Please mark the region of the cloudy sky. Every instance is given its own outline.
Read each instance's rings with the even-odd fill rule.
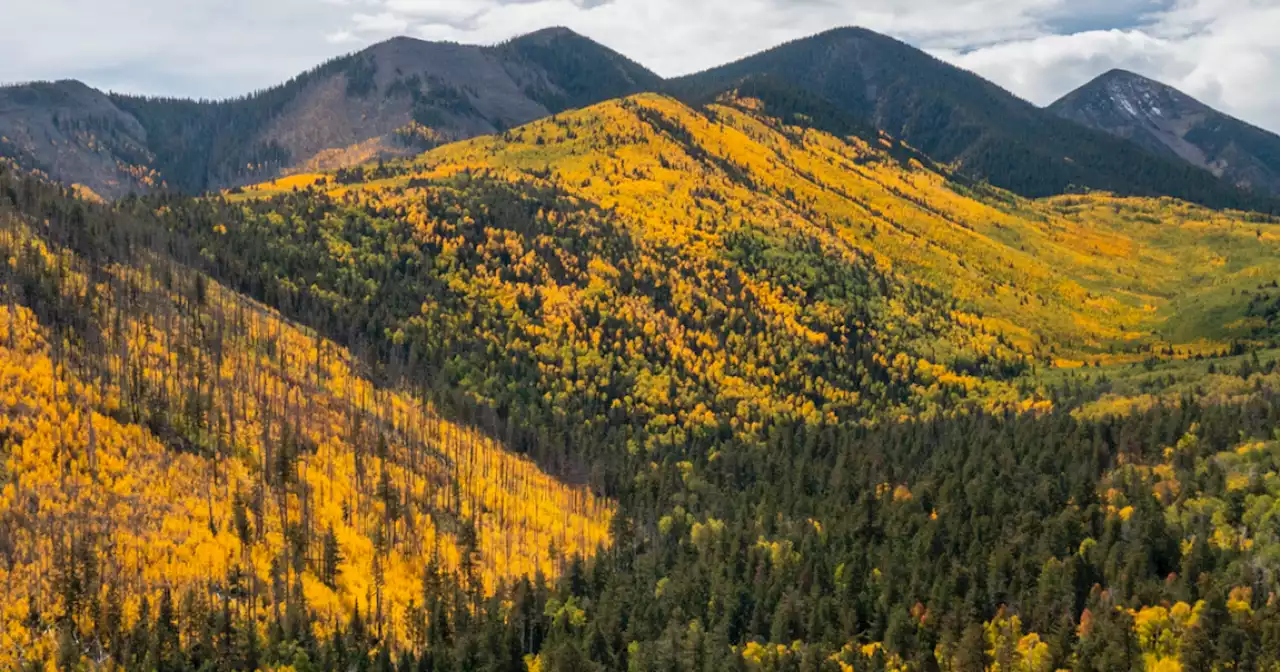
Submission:
[[[1170,83],[1216,107],[1271,130],[1280,131],[1280,0],[182,0],[0,0],[0,13],[11,27],[0,45],[0,82],[73,77],[110,90],[199,97],[228,97],[277,83],[326,59],[398,34],[470,43],[492,43],[549,25],[566,25],[624,53],[664,75],[684,74],[732,60],[785,41],[838,26],[859,25],[895,36],[985,76],[1035,103],[1046,104],[1109,68],[1122,67]]]

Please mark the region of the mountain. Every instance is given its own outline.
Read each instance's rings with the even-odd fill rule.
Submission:
[[[13,87],[0,87],[0,158],[7,158],[31,170],[37,170],[59,179],[88,186],[103,195],[114,197],[136,190],[143,190],[156,186],[161,178],[150,168],[155,158],[147,146],[147,132],[136,118],[115,106],[109,97],[78,82],[61,81],[36,83]]]
[[[75,82],[25,85],[0,89],[0,126],[9,140],[0,144],[0,154],[69,183],[80,183],[113,198],[162,183],[189,193],[261,181],[298,169],[330,169],[385,157],[408,155],[445,142],[503,130],[562,110],[657,87],[658,76],[593,41],[561,28],[544,30],[491,48],[396,38],[329,62],[282,85],[233,100],[213,102],[102,94]]]
[[[839,136],[784,122],[765,100],[727,97],[697,109],[653,93],[569,112],[516,129],[439,148],[412,160],[256,185],[222,203],[170,205],[175,228],[225,281],[314,317],[338,333],[395,334],[425,367],[511,414],[571,428],[572,444],[587,446],[603,460],[624,459],[630,449],[694,444],[704,425],[764,427],[783,418],[889,418],[937,413],[938,399],[976,407],[1034,405],[1038,397],[1013,382],[1035,367],[1133,363],[1166,351],[1184,357],[1229,351],[1238,343],[1269,343],[1280,325],[1259,279],[1277,274],[1274,221],[1260,215],[1227,215],[1167,199],[1124,199],[1087,195],[1030,201],[923,163],[887,140]],[[596,422],[610,411],[628,419],[627,433]]]
[[[659,90],[663,85],[662,78],[638,64],[612,50],[566,28],[557,27],[541,30],[509,41],[493,49],[505,62],[522,63],[540,71],[546,79],[525,84],[526,93],[551,111],[557,113],[640,92]]]
[[[1001,669],[1275,668],[1280,545],[1273,521],[1280,481],[1280,220],[1263,214],[1213,210],[1172,199],[1078,194],[1031,200],[956,173],[784,82],[756,80],[695,107],[656,93],[616,99],[402,159],[298,175],[196,198],[167,191],[98,204],[0,166],[0,441],[0,659],[7,667],[148,670],[866,670]]]
[[[789,670],[804,660],[834,669],[983,669],[984,656],[1002,655],[1029,669],[1111,669],[1140,655],[1167,666],[1205,641],[1239,641],[1200,659],[1238,660],[1280,615],[1266,604],[1280,587],[1239,578],[1280,548],[1264,514],[1280,487],[1267,473],[1279,466],[1280,376],[1277,347],[1280,221],[1262,215],[1220,212],[1168,199],[1073,195],[1031,201],[920,161],[890,139],[816,131],[808,122],[840,125],[811,100],[754,84],[768,98],[724,97],[695,108],[656,94],[616,100],[382,165],[259,185],[222,198],[147,203],[210,273],[331,334],[357,334],[412,379],[444,383],[545,437],[547,465],[586,458],[594,481],[619,501],[611,548],[566,576],[546,603],[542,642],[518,647],[533,668],[706,669],[701,661],[726,659],[725,669]],[[462,657],[472,647],[525,633],[514,608],[478,622],[462,610],[450,637],[425,650]]]
[[[670,90],[689,100],[706,100],[759,76],[785,82],[821,97],[939,161],[956,164],[963,173],[1028,197],[1048,196],[1085,188],[1139,196],[1169,195],[1211,206],[1276,209],[1268,199],[1255,198],[1215,179],[1213,175],[1166,157],[1153,155],[1100,131],[1088,131],[1021,99],[974,74],[948,64],[897,40],[864,29],[844,28],[792,42],[730,64],[674,80]]]
[[[1113,69],[1056,101],[1047,109],[1066,119],[1128,140],[1155,154],[1184,161],[1213,173],[1231,184],[1260,193],[1280,195],[1280,136],[1221,113],[1172,87],[1127,71]]]
[[[324,64],[281,85],[237,99],[213,102],[102,94],[72,81],[0,88],[0,155],[111,198],[164,185],[189,194],[240,186],[301,172],[331,170],[376,160],[408,156],[445,143],[501,131],[557,113],[640,92],[669,92],[701,105],[734,88],[752,87],[757,96],[822,112],[804,122],[832,132],[885,133],[903,143],[901,149],[957,166],[963,175],[1033,198],[1091,189],[1138,196],[1168,195],[1213,207],[1276,211],[1280,206],[1261,189],[1241,191],[1238,184],[1266,183],[1275,164],[1268,144],[1233,125],[1198,125],[1190,136],[1217,160],[1243,171],[1233,186],[1165,151],[1151,153],[1102,131],[1090,130],[1030,104],[971,73],[950,66],[906,44],[863,29],[839,29],[790,43],[732,64],[668,82],[620,54],[564,28],[551,28],[488,47],[396,38]]]

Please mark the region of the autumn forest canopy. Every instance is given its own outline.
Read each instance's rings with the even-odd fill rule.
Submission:
[[[872,101],[829,75],[845,61],[838,39],[878,40],[842,32],[730,66],[667,86],[637,65],[553,30],[492,49],[522,102],[403,72],[392,79],[377,58],[335,61],[274,90],[215,108],[147,98],[116,101],[149,121],[147,132],[205,158],[153,151],[149,188],[106,202],[85,185],[65,186],[13,156],[0,169],[0,667],[29,670],[835,670],[1280,670],[1280,223],[1268,198],[1174,163],[1086,133],[1079,163],[1046,158],[1079,139],[1026,110],[969,148],[953,142],[997,113],[983,87],[907,57],[912,72],[936,78],[936,100]],[[397,146],[359,143],[302,167],[285,168],[283,144],[218,144],[225,128],[279,124],[294,94],[329,76],[346,83],[329,94],[360,102],[396,86],[412,122],[394,130]],[[127,140],[106,123],[74,126],[109,153]],[[489,106],[539,105],[529,118],[485,116]],[[1018,149],[1043,132],[1047,154]],[[244,163],[263,181],[228,179]],[[420,48],[401,42],[378,59]],[[788,74],[819,61],[809,79]]]

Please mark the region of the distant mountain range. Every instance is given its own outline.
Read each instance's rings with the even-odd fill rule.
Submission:
[[[1261,193],[1280,194],[1280,137],[1215,110],[1175,88],[1127,71],[1113,69],[1052,104],[1048,109],[1068,120],[1127,139],[1150,152],[1172,159],[1180,159],[1209,171],[1235,185]]]
[[[768,81],[770,92],[824,111],[820,118],[804,113],[791,121],[815,124],[840,118],[839,126],[884,132],[965,175],[1031,197],[1094,189],[1141,196],[1168,195],[1211,206],[1274,211],[1280,138],[1199,105],[1185,105],[1184,125],[1132,129],[1097,99],[1115,78],[1100,80],[1047,109],[1039,108],[971,73],[945,63],[897,40],[862,29],[837,29],[701,73],[668,81],[623,56],[567,29],[553,27],[491,48],[396,38],[323,65],[280,86],[231,101],[209,102],[104,94],[76,82],[38,83],[0,89],[0,155],[64,181],[82,184],[108,198],[163,186],[191,193],[252,183],[303,170],[331,169],[377,159],[412,154],[443,143],[501,131],[570,109],[640,92],[664,92],[704,103],[732,90]]]
[[[81,183],[108,197],[163,184],[190,193],[270,179],[296,168],[334,168],[380,158],[414,153],[441,143],[504,130],[568,109],[661,86],[661,78],[618,54],[565,29],[547,29],[491,48],[396,38],[327,63],[284,84],[236,100],[214,102],[104,94],[71,80],[0,88],[0,154],[66,182]]]

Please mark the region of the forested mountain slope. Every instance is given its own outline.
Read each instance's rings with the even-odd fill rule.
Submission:
[[[4,494],[39,492],[8,510],[6,557],[20,595],[40,594],[8,618],[8,635],[42,661],[112,660],[127,669],[263,669],[582,670],[706,670],[1265,669],[1280,663],[1280,542],[1272,530],[1280,487],[1280,369],[1276,347],[1279,222],[1258,214],[1214,211],[1177,201],[1088,195],[1029,200],[971,181],[805,96],[780,96],[756,85],[698,110],[657,94],[612,101],[395,162],[296,176],[195,200],[172,194],[124,199],[107,209],[66,200],[37,181],[10,181],[0,196],[18,205],[11,242],[39,236],[56,255],[27,244],[7,267],[17,287],[8,315],[31,315],[6,346],[17,360],[8,453],[43,457],[8,462]],[[86,505],[42,519],[43,500],[81,502],[117,483],[116,453],[138,474],[179,473],[116,506],[163,509],[170,520],[125,516],[137,534]],[[111,578],[154,566],[205,589],[134,602],[110,596]],[[228,559],[248,552],[237,581],[182,561],[185,544],[211,539]],[[44,359],[69,363],[47,394],[68,402],[23,405]],[[136,551],[129,562],[102,545],[75,552],[79,524]],[[557,582],[496,582],[538,564]],[[133,598],[157,586],[145,572],[118,592]],[[134,429],[131,441],[108,443],[109,420]],[[89,402],[102,407],[87,425],[75,412]],[[31,407],[56,420],[22,424]],[[539,465],[498,452],[494,438]],[[487,438],[445,418],[471,418]]]
[[[198,101],[100,93],[77,82],[37,83],[0,89],[0,155],[69,183],[79,183],[112,198],[165,185],[189,194],[267,179],[297,168],[333,169],[383,157],[410,155],[441,143],[506,129],[566,109],[660,87],[661,80],[638,64],[568,29],[547,29],[491,47],[427,42],[402,36],[331,61],[275,87],[228,101]]]
[[[40,171],[57,179],[88,186],[100,195],[115,198],[134,191],[144,191],[158,186],[162,180],[152,167],[155,158],[148,146],[146,130],[133,116],[117,108],[107,95],[74,81],[61,81],[0,88],[0,159],[8,159],[30,170]]]
[[[444,374],[481,403],[549,433],[552,453],[570,464],[582,445],[616,455],[712,442],[725,431],[752,436],[777,421],[844,421],[928,416],[958,403],[990,408],[1031,409],[1044,401],[1020,376],[1038,368],[1201,357],[1274,342],[1277,316],[1268,279],[1276,276],[1280,225],[1262,216],[1220,213],[1172,201],[1081,196],[1032,201],[965,182],[896,151],[893,141],[844,138],[777,122],[757,99],[728,99],[699,112],[661,96],[642,96],[569,113],[502,134],[436,150],[412,162],[290,178],[217,201],[180,202],[169,221],[177,236],[191,238],[210,271],[335,333],[382,343],[381,355]],[[616,475],[595,474],[595,485],[614,489]]]
[[[1269,160],[1262,137],[1236,123],[1200,123],[1191,141],[1213,157],[1192,164],[1129,133],[1138,145],[1060,117],[1057,110],[1039,109],[977,76],[891,38],[861,29],[839,29],[794,42],[706,72],[666,81],[625,57],[568,29],[552,28],[489,47],[396,38],[324,64],[281,85],[228,101],[198,101],[100,93],[76,82],[40,83],[0,89],[0,154],[69,184],[80,184],[111,199],[164,186],[190,195],[315,170],[333,170],[375,160],[409,156],[441,144],[502,131],[555,113],[641,92],[664,92],[701,104],[732,90],[776,81],[823,102],[828,109],[867,128],[879,129],[969,176],[1029,197],[1100,190],[1135,196],[1172,196],[1211,207],[1276,212],[1280,207],[1265,189],[1241,190],[1238,185],[1266,182]],[[1225,160],[1245,172],[1232,176],[1213,166]]]
[[[843,110],[908,143],[940,162],[954,163],[962,173],[1032,198],[1089,189],[1139,196],[1167,195],[1210,206],[1276,210],[1276,203],[1243,192],[1182,161],[1151,154],[1134,145],[1103,132],[1082,127],[1023,100],[976,75],[946,63],[902,42],[864,29],[841,28],[786,44],[733,63],[671,81],[669,90],[687,99],[706,99],[759,77],[775,78],[822,97]]]
[[[115,104],[135,115],[147,130],[160,172],[177,188],[188,193],[264,179],[309,164],[331,169],[383,156],[408,155],[437,144],[501,130],[537,119],[573,104],[587,104],[644,90],[657,78],[642,67],[585,38],[562,29],[538,32],[495,47],[430,42],[402,37],[383,42],[355,54],[331,61],[282,85],[235,100],[212,103],[113,96]]]
[[[1273,518],[1280,377],[1274,345],[1277,222],[1258,215],[1216,212],[1174,201],[1075,196],[1033,201],[965,182],[890,139],[841,137],[776,121],[820,116],[740,96],[697,111],[660,96],[642,96],[557,116],[507,133],[436,150],[413,161],[290,178],[218,199],[121,204],[164,210],[161,223],[205,269],[322,330],[368,346],[390,368],[444,379],[519,427],[516,443],[549,468],[578,472],[619,501],[610,548],[547,595],[536,643],[521,640],[529,669],[1125,669],[1273,665],[1279,630]],[[476,641],[509,641],[527,626],[493,619],[432,639],[425,654],[382,641],[408,663],[438,669],[508,669],[508,652],[470,657]]]
[[[0,545],[5,596],[0,614],[0,664],[17,669],[44,663],[85,661],[151,668],[212,662],[222,650],[190,644],[213,634],[238,653],[220,664],[250,670],[285,637],[345,630],[354,618],[378,637],[395,631],[407,647],[426,632],[417,627],[440,600],[481,602],[503,584],[559,574],[574,555],[591,553],[606,542],[612,504],[549,477],[527,460],[505,452],[497,426],[487,433],[447,419],[420,396],[376,386],[349,351],[202,276],[144,250],[148,230],[129,217],[67,198],[58,187],[22,177],[0,164],[0,247],[5,258],[5,303],[0,309]]]
[[[984,330],[1003,336],[1020,351],[1044,360],[1148,349],[1161,340],[1184,346],[1200,338],[1221,343],[1273,334],[1274,322],[1255,322],[1243,294],[1276,274],[1277,220],[1245,213],[1223,214],[1166,199],[1148,200],[1086,196],[1030,201],[984,187],[890,151],[897,143],[884,137],[873,144],[776,122],[756,99],[734,100],[698,112],[662,98],[642,97],[539,123],[506,135],[442,149],[417,164],[443,174],[465,167],[547,171],[564,189],[628,216],[646,234],[688,249],[728,248],[735,223],[787,236],[814,229],[823,251],[845,248],[867,256],[911,286],[925,286],[948,298],[961,324],[982,320]]]
[[[801,334],[823,316],[832,276],[806,266],[832,263],[853,264],[887,278],[871,294],[886,293],[895,280],[911,291],[927,290],[943,300],[942,321],[979,327],[999,341],[978,346],[951,329],[929,344],[944,366],[960,360],[961,351],[1001,357],[1015,353],[1042,361],[1126,358],[1169,346],[1225,347],[1233,340],[1266,340],[1274,334],[1274,317],[1256,314],[1247,293],[1276,272],[1277,221],[1261,215],[1215,212],[1174,201],[1075,196],[1033,201],[978,185],[900,152],[894,140],[841,137],[775,120],[762,100],[729,98],[700,111],[666,98],[646,95],[567,114],[499,135],[443,148],[412,162],[365,175],[369,182],[346,184],[359,175],[303,176],[288,182],[262,185],[248,196],[269,195],[302,185],[322,202],[354,203],[357,212],[413,217],[414,189],[460,173],[547,183],[612,213],[620,235],[668,252],[667,266],[711,259],[761,279],[783,303],[775,324]],[[919,309],[890,310],[868,323],[882,333],[899,320],[926,319]],[[772,278],[780,248],[793,250],[801,275]]]
[[[1263,194],[1280,195],[1280,137],[1222,113],[1171,87],[1127,71],[1113,70],[1102,75],[1052,104],[1049,110],[1071,121],[1127,139],[1153,153],[1179,159],[1210,171],[1230,183]]]

